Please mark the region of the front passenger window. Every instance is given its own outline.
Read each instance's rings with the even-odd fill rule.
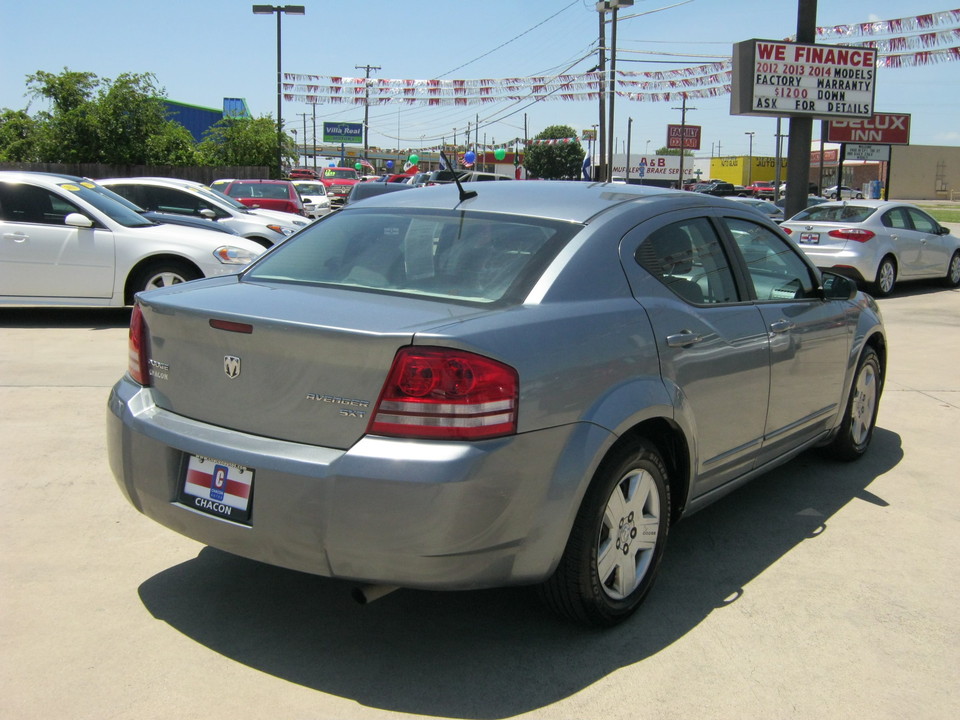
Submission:
[[[730,218],[723,218],[742,254],[757,300],[779,300],[815,297],[817,285],[808,266],[788,242],[765,227],[745,220]]]

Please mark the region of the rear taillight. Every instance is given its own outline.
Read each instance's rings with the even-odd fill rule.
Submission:
[[[786,234],[791,235],[792,235],[793,230],[787,227],[782,227],[783,230]]]
[[[147,329],[140,305],[136,303],[131,315],[128,346],[128,371],[131,377],[138,383],[148,387],[151,383],[149,371],[147,340]]]
[[[848,229],[835,229],[827,233],[830,237],[858,242],[866,242],[876,236],[872,231],[856,228]]]
[[[407,347],[398,352],[376,406],[368,429],[368,433],[396,437],[473,440],[502,436],[516,433],[519,377],[512,367],[486,357],[464,351],[442,348]]]

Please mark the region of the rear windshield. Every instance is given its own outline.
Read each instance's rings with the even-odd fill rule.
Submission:
[[[846,204],[842,205],[818,205],[802,211],[792,218],[790,222],[799,221],[822,222],[857,223],[863,222],[875,212],[876,208],[872,207]]]
[[[475,303],[493,303],[523,297],[547,265],[579,227],[569,224],[511,216],[370,209],[338,213],[310,226],[276,248],[244,274],[244,279],[352,288]]]

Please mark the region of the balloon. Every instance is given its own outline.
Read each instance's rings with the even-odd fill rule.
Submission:
[[[419,160],[419,156],[416,154],[411,154],[408,159],[408,160],[411,164],[415,165],[417,164]]]
[[[494,152],[495,159],[499,161],[503,161],[506,155],[506,150],[502,148],[497,148]]]
[[[361,170],[363,166],[362,165],[360,162],[356,162],[354,167],[355,167],[356,170]]]
[[[464,156],[464,160],[466,164],[473,164],[476,160],[476,153],[472,151],[467,151]]]
[[[394,166],[394,162],[392,160],[388,160],[386,163],[386,167],[391,170]]]
[[[332,162],[330,162],[328,167],[336,167],[336,163]]]

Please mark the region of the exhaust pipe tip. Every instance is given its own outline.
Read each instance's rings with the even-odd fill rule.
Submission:
[[[362,605],[369,604],[399,589],[397,586],[379,585],[363,585],[352,588],[351,597],[358,603]]]

